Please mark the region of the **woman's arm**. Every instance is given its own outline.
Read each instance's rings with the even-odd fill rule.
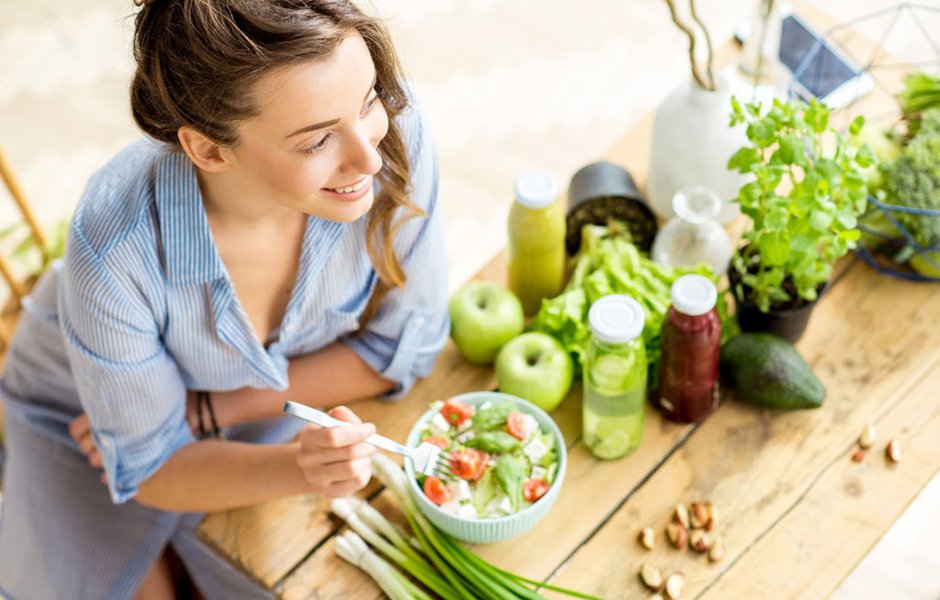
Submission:
[[[364,424],[349,408],[339,407],[330,412],[335,417],[357,425],[353,427],[325,429],[309,424],[301,430],[298,443],[264,445],[230,441],[208,440],[193,443],[181,448],[152,476],[140,484],[136,498],[137,503],[158,509],[179,512],[209,512],[245,506],[285,496],[306,493],[316,493],[330,498],[348,495],[365,486],[371,476],[370,456],[376,451],[373,446],[363,443],[364,439],[376,431],[373,424]],[[102,459],[92,437],[87,416],[82,415],[70,424],[70,433],[93,468],[101,469]],[[106,475],[102,472],[102,482],[107,485]]]
[[[311,425],[304,426],[297,443],[265,445],[229,441],[207,440],[185,446],[175,453],[156,473],[140,484],[136,502],[157,509],[179,512],[209,512],[245,506],[289,495],[313,493],[329,497],[346,496],[365,486],[371,477],[370,457],[376,450],[362,441],[376,431],[374,425],[362,423],[349,409],[339,408],[331,412],[333,416],[357,424],[353,426],[324,429]]]
[[[319,408],[347,404],[362,399],[376,396],[389,391],[395,386],[393,382],[383,378],[357,354],[341,342],[335,342],[316,352],[291,359],[288,366],[289,388],[283,392],[267,389],[243,388],[229,392],[212,392],[211,399],[219,425],[223,427],[281,416],[285,400],[292,400]],[[191,400],[189,414],[191,423],[195,417],[194,404]]]

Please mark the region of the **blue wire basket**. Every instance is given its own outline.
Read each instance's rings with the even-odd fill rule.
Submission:
[[[818,61],[814,60],[826,44],[863,66],[853,80],[861,86],[861,77],[870,76],[878,93],[886,94],[895,100],[895,109],[888,114],[866,116],[866,122],[898,124],[902,112],[896,98],[897,90],[888,89],[879,77],[874,76],[876,71],[908,72],[917,69],[940,68],[940,45],[930,31],[940,31],[940,27],[930,27],[931,19],[940,24],[940,7],[906,2],[837,24],[823,32],[794,72],[793,79],[788,89],[790,97],[799,97],[806,99],[794,82],[800,80],[818,83],[825,75],[829,53],[824,53]],[[920,219],[937,219],[935,229],[940,229],[940,210],[912,207],[886,202],[870,195],[868,212],[862,218],[859,227],[863,234],[855,253],[879,273],[911,281],[940,282],[940,243],[926,248],[915,240],[916,236],[901,223],[910,215],[916,215]],[[904,16],[909,18],[921,33],[934,54],[932,59],[910,63],[893,62],[883,58],[884,43]],[[876,24],[880,19],[886,22],[879,39],[870,48],[871,54],[866,60],[860,60],[835,40],[838,34],[855,30],[864,23]],[[864,224],[882,215],[890,227],[875,229]],[[860,94],[840,111],[852,116],[862,98]],[[920,273],[909,266],[912,257],[918,264]]]

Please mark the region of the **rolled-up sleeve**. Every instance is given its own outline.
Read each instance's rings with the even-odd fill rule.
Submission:
[[[141,289],[141,283],[100,257],[83,236],[80,228],[73,227],[69,237],[63,280],[59,292],[60,323],[73,376],[82,406],[90,421],[93,437],[99,449],[108,479],[110,495],[114,503],[122,503],[136,496],[139,484],[149,478],[180,448],[195,440],[185,419],[185,387],[177,366],[162,342],[158,325]]]
[[[433,144],[419,108],[415,105],[402,120],[403,136],[408,140],[412,171],[412,201],[427,213],[425,217],[412,218],[402,227],[395,240],[395,247],[407,277],[406,287],[391,291],[364,331],[343,341],[383,377],[397,383],[395,388],[386,397],[399,398],[407,392],[418,378],[429,374],[448,337],[450,325],[447,309],[447,256],[445,242],[443,213],[439,201],[439,168]]]

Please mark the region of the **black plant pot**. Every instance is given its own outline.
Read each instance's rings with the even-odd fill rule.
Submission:
[[[737,319],[742,331],[747,332],[755,332],[764,331],[772,333],[794,344],[798,341],[804,332],[809,321],[813,309],[828,287],[828,283],[820,290],[816,300],[792,309],[778,310],[773,310],[767,313],[763,312],[755,305],[741,300],[734,291],[740,281],[739,272],[731,265],[728,270],[729,281],[735,301]]]
[[[580,249],[582,226],[589,223],[605,226],[611,218],[623,221],[629,229],[633,243],[642,251],[649,252],[658,229],[656,219],[630,173],[620,166],[606,161],[599,161],[584,166],[572,176],[568,193],[567,228],[566,247],[568,254],[572,256]]]

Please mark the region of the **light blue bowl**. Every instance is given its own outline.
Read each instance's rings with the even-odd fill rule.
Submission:
[[[493,399],[512,399],[517,405],[519,410],[533,416],[543,432],[549,432],[554,435],[558,460],[558,469],[553,483],[548,492],[539,500],[516,514],[496,518],[468,519],[459,518],[445,512],[427,498],[417,483],[414,469],[409,460],[404,462],[409,484],[409,488],[422,514],[434,525],[457,539],[470,543],[483,544],[499,542],[518,536],[531,528],[547,514],[558,497],[565,474],[567,461],[565,441],[559,428],[548,414],[533,404],[515,396],[496,392],[482,391],[458,395],[453,398],[475,407]],[[424,424],[437,412],[430,408],[418,420],[409,433],[406,443],[409,447],[418,446]]]

